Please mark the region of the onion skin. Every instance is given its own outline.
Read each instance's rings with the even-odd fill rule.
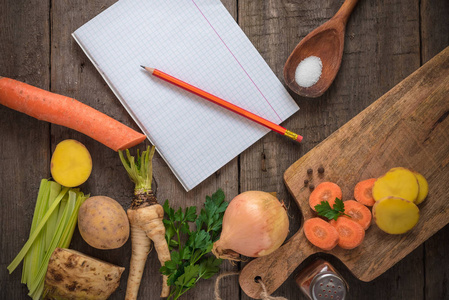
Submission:
[[[219,258],[238,260],[239,254],[249,257],[260,257],[271,253],[280,247],[285,240],[288,234],[289,222],[285,207],[278,199],[269,193],[258,191],[247,191],[236,196],[230,203],[224,214],[222,232],[219,240],[215,242],[212,252]]]

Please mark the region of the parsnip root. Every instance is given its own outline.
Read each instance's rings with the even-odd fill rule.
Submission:
[[[163,207],[157,203],[150,206],[140,207],[136,209],[128,209],[128,215],[132,228],[135,227],[144,232],[149,239],[153,242],[161,265],[164,266],[165,262],[171,260],[169,249],[165,237],[165,228],[162,220],[164,215]],[[163,275],[163,279],[161,297],[168,297],[169,295],[170,289],[167,283],[167,276]],[[132,237],[132,241],[134,245],[134,241]]]
[[[163,267],[171,258],[167,242],[165,238],[165,227],[163,223],[163,218],[164,214],[163,207],[159,205],[155,196],[152,191],[152,158],[155,151],[155,147],[149,147],[139,155],[139,150],[137,153],[137,159],[126,150],[126,159],[122,151],[119,151],[120,158],[130,178],[135,183],[134,194],[131,206],[127,213],[131,228],[132,252],[130,271],[126,296],[126,300],[135,300],[137,296],[151,242],[153,242],[157,252],[159,261]],[[167,282],[167,276],[163,275],[163,277],[161,297],[168,297],[170,293],[170,288]]]
[[[126,293],[125,300],[133,300],[137,299],[140,284],[148,254],[151,252],[151,240],[147,237],[145,233],[139,226],[135,225],[131,222],[131,234],[132,252],[129,272]],[[129,217],[129,213],[130,209],[128,212]]]

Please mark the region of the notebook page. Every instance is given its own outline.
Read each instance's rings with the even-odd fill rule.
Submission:
[[[74,32],[73,36],[99,71],[121,102],[167,163],[187,191],[194,187],[238,155],[268,132],[266,128],[151,75],[141,69],[140,65],[154,67],[278,124],[297,111],[298,107],[266,63],[219,0],[188,0],[176,1],[154,0],[120,0],[109,8]]]

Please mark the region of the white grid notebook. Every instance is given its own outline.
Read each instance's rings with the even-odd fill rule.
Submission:
[[[296,112],[299,108],[263,59],[219,0],[120,0],[74,32],[73,36],[96,67],[115,94],[169,166],[186,190],[190,190],[242,152],[267,133],[268,129],[153,76],[141,69],[140,65],[156,68],[267,119],[278,124]]]

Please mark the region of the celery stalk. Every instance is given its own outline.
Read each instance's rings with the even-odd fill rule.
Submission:
[[[74,231],[77,223],[77,219],[80,205],[88,198],[82,192],[70,190],[68,200],[60,221],[57,225],[57,228],[54,237],[51,242],[51,244],[44,258],[44,262],[40,267],[37,275],[31,286],[29,294],[32,298],[37,300],[41,297],[44,288],[45,276],[50,258],[56,247],[65,248],[69,246]]]
[[[63,213],[60,221],[57,225],[57,228],[53,237],[51,241],[50,246],[44,257],[43,262],[40,266],[37,275],[33,280],[29,289],[29,295],[34,299],[39,299],[41,295],[38,291],[42,292],[43,288],[44,280],[47,269],[49,259],[54,250],[57,246],[72,214],[75,207],[76,201],[76,193],[72,191],[68,191],[69,195],[68,201]]]
[[[38,269],[33,266],[39,266],[42,262],[46,251],[48,247],[46,240],[53,235],[54,231],[54,227],[52,230],[50,229],[56,225],[50,223],[51,220],[57,217],[56,210],[51,215],[45,226],[45,230],[41,231],[33,244],[29,252],[26,254],[25,259],[28,258],[25,273],[26,271],[25,277],[29,289],[30,284],[37,274]],[[38,222],[40,222],[46,211],[51,205],[60,193],[61,189],[61,185],[53,181],[47,181],[47,187],[48,191],[44,195],[42,201],[41,209],[37,215]],[[53,223],[57,222],[54,220]]]
[[[90,195],[85,195],[81,192],[78,192],[77,195],[76,202],[74,210],[66,227],[65,230],[62,235],[60,242],[57,247],[62,248],[68,248],[70,244],[77,223],[79,210],[80,207],[83,203],[89,196]]]
[[[56,223],[59,224],[60,221],[63,213],[67,204],[68,198],[68,193],[67,193],[62,200],[59,206],[57,221]]]
[[[42,179],[40,183],[38,194],[35,207],[32,223],[30,231],[30,237],[32,233],[33,233],[43,214],[42,212],[42,208],[46,203],[45,197],[48,193],[49,189],[49,184],[48,180]],[[25,256],[23,265],[22,276],[22,283],[27,283],[29,276],[26,275],[29,274],[29,270],[32,268],[33,264],[31,261],[34,256],[36,245],[33,244],[33,246],[30,250],[31,256],[30,254]]]
[[[29,238],[17,256],[8,267],[10,274],[15,269],[23,258],[24,260],[24,265],[22,277],[22,283],[26,283],[29,289],[29,295],[34,299],[40,299],[43,293],[45,277],[47,270],[49,260],[56,247],[67,248],[70,244],[77,222],[78,214],[80,206],[89,196],[84,194],[78,189],[63,187],[52,181],[42,180],[40,186],[31,228]]]
[[[17,267],[23,259],[26,254],[46,223],[49,218],[53,212],[57,207],[65,193],[70,189],[65,186],[61,191],[57,198],[50,207],[45,214],[35,229],[30,236],[28,240],[22,248],[20,252],[10,264],[7,268],[11,274]]]
[[[54,234],[57,222],[58,215],[59,214],[55,211],[50,217],[47,222],[45,234],[45,249],[48,249],[48,247]],[[50,192],[47,204],[47,207],[50,207],[57,197],[60,192],[62,188],[61,185],[53,181],[50,181]]]

